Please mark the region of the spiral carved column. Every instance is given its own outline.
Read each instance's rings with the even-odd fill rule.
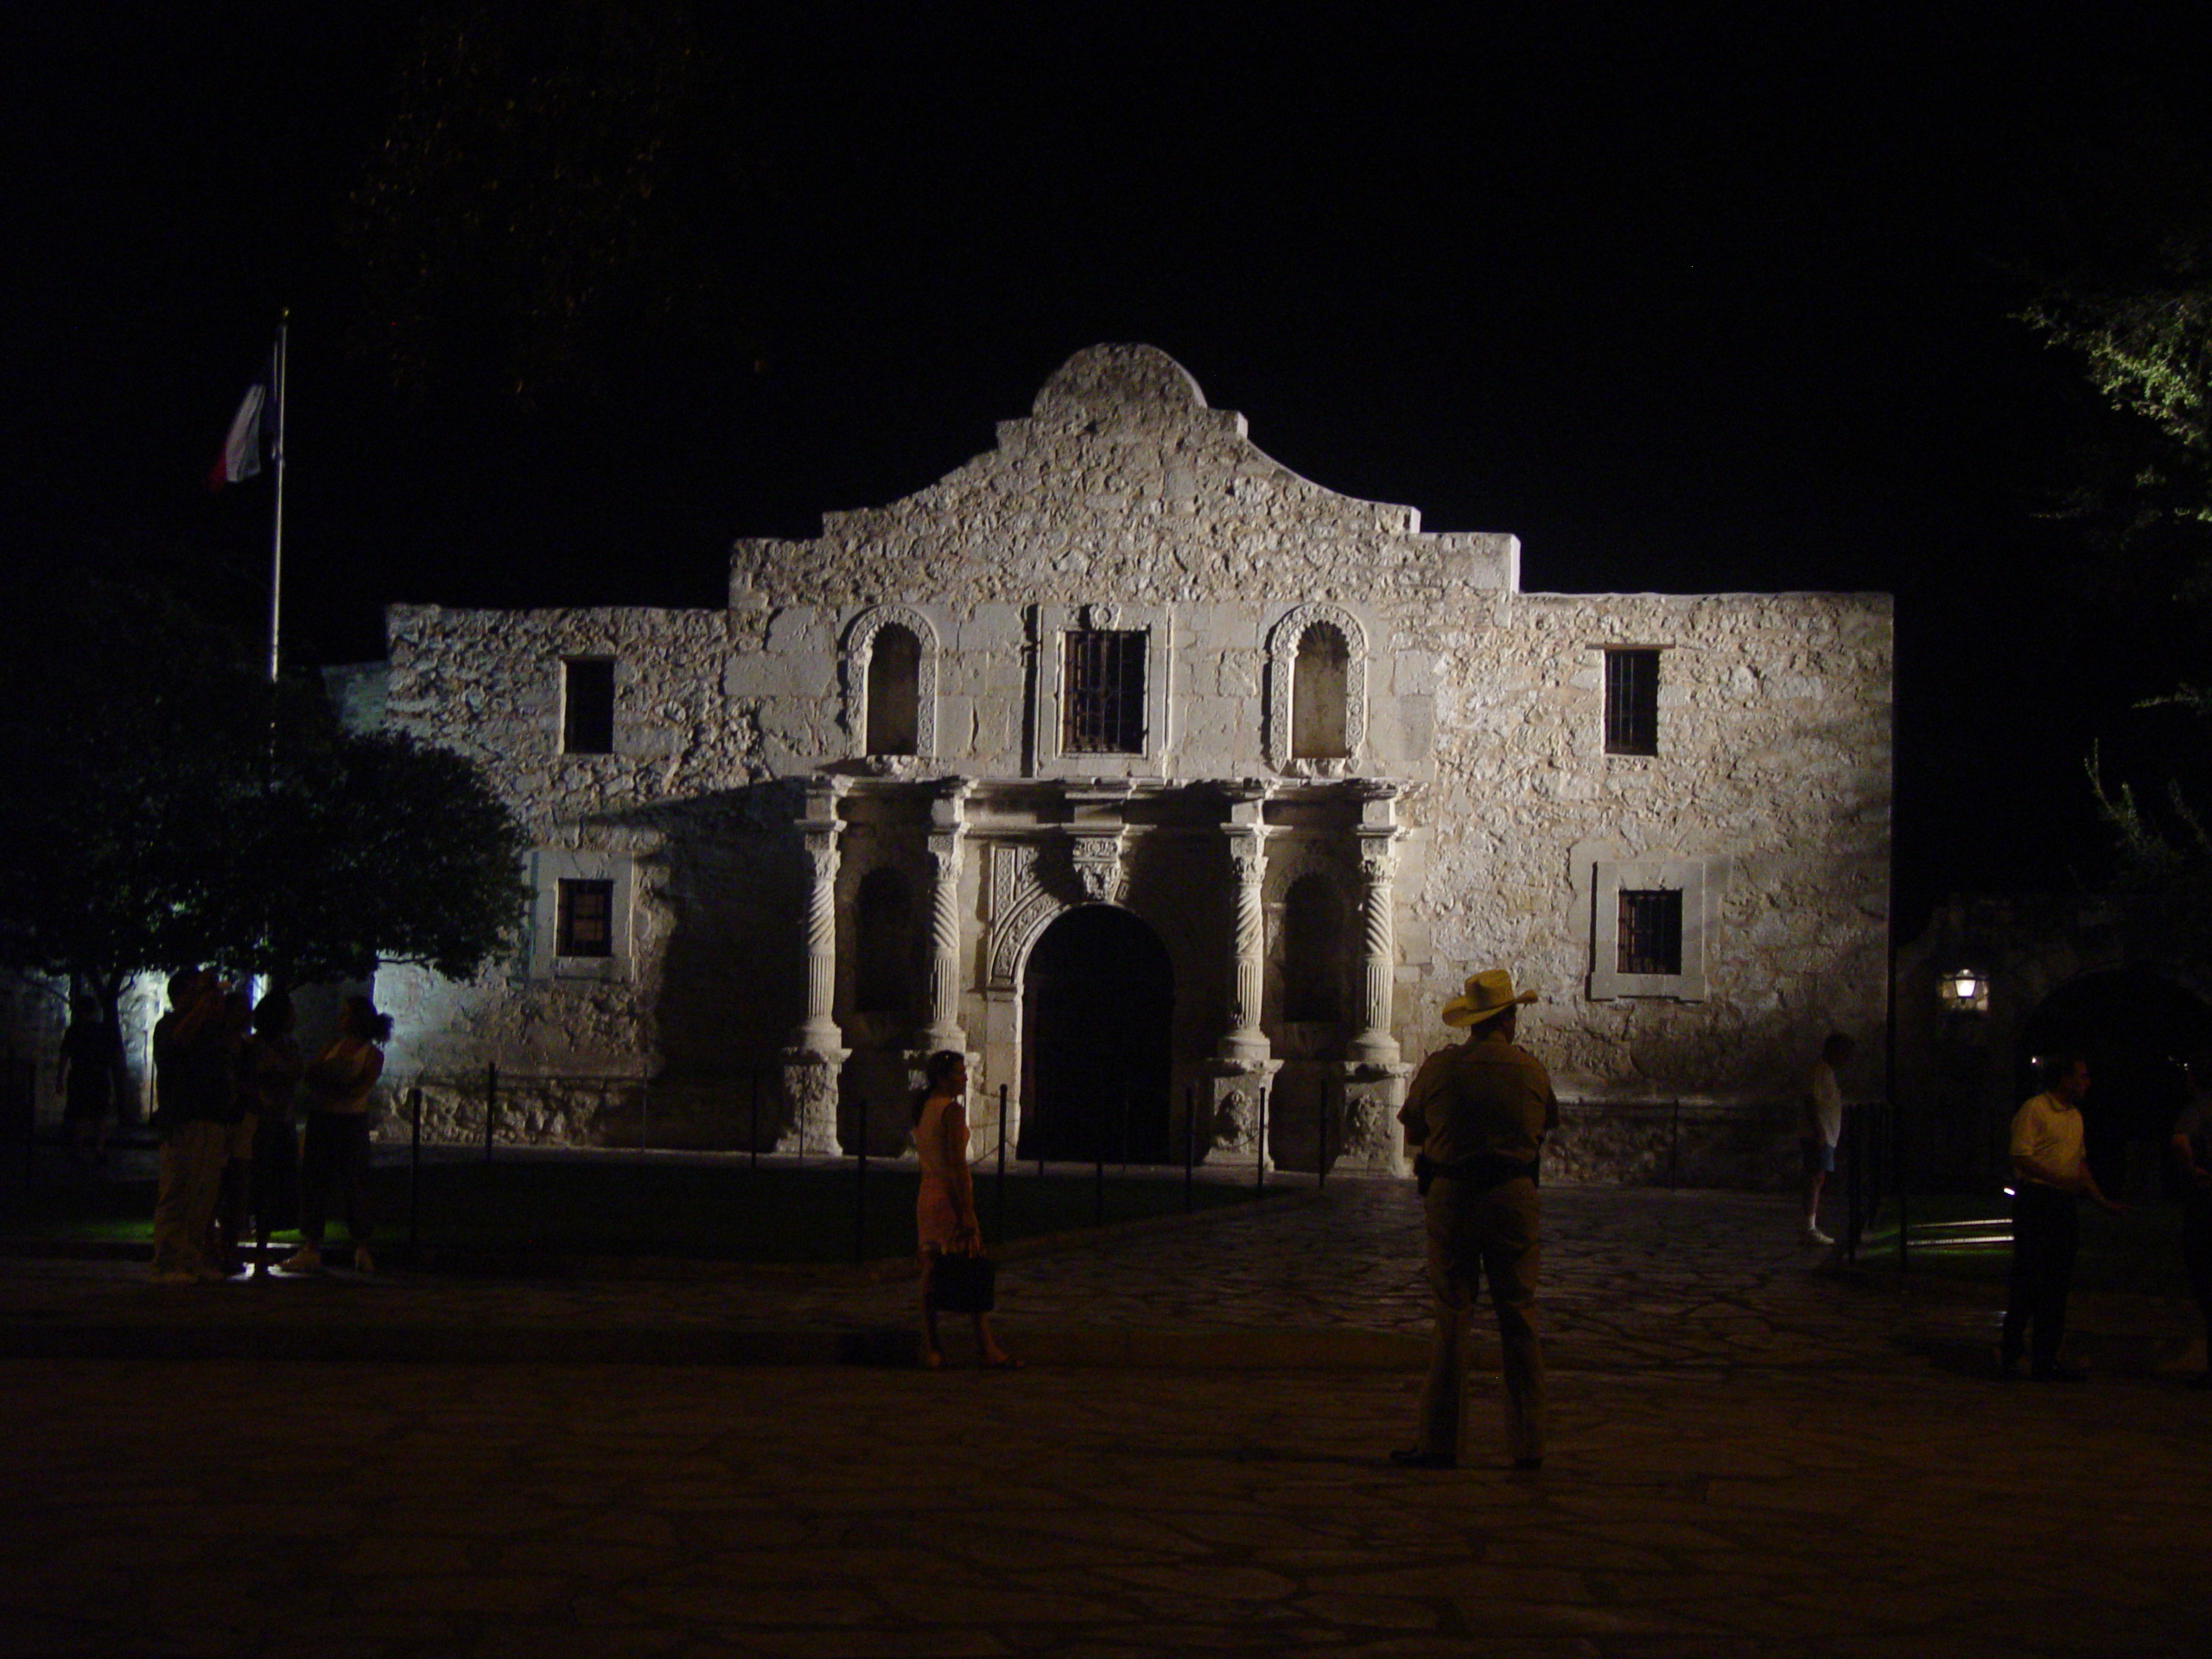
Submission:
[[[785,1122],[776,1141],[776,1150],[812,1154],[837,1153],[836,1110],[839,1074],[849,1053],[834,1016],[836,976],[836,880],[841,861],[837,785],[810,789],[805,816],[797,823],[811,870],[807,918],[806,1013],[783,1057],[782,1071]]]
[[[1352,1042],[1352,1054],[1356,1059],[1374,1064],[1394,1064],[1401,1056],[1392,1032],[1395,958],[1395,877],[1396,871],[1398,829],[1391,828],[1359,831],[1359,861],[1363,887],[1360,1027]]]
[[[1231,828],[1230,854],[1236,882],[1233,949],[1229,1000],[1230,1028],[1224,1039],[1224,1054],[1267,1053],[1267,1039],[1261,1029],[1265,947],[1262,904],[1263,831],[1257,827]]]
[[[1359,1021],[1343,1065],[1341,1147],[1336,1166],[1388,1174],[1402,1173],[1402,1137],[1396,1119],[1411,1069],[1403,1064],[1393,1031],[1395,968],[1395,891],[1403,829],[1398,823],[1398,806],[1408,792],[1401,784],[1376,779],[1355,785],[1361,812],[1352,836],[1362,885]]]
[[[836,969],[836,882],[842,859],[835,831],[809,831],[804,840],[812,873],[808,915],[807,1003],[805,1018],[794,1046],[814,1049],[839,1046],[842,1034],[833,1016]]]
[[[932,1052],[947,1049],[964,1052],[966,1039],[959,1021],[962,988],[959,889],[963,853],[963,835],[958,827],[930,834],[929,854],[931,878],[931,947],[929,987],[929,1021],[918,1045]]]
[[[1263,889],[1267,830],[1264,816],[1267,786],[1248,783],[1230,786],[1226,822],[1223,824],[1234,885],[1225,1030],[1206,1074],[1208,1128],[1199,1138],[1209,1162],[1267,1164],[1266,1105],[1279,1065],[1262,1026],[1265,954]]]

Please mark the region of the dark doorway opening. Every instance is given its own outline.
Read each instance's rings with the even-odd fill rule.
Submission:
[[[1064,1160],[1160,1163],[1169,1161],[1173,976],[1168,954],[1152,929],[1126,911],[1106,906],[1086,906],[1065,912],[1048,928],[1030,955],[1023,990],[1023,1102],[1017,1155]]]

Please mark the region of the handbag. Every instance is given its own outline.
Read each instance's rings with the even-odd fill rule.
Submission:
[[[940,1311],[965,1313],[987,1313],[995,1309],[996,1261],[982,1255],[944,1255],[937,1257],[931,1269],[931,1298]]]

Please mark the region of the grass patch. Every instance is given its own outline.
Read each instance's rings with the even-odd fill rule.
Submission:
[[[2188,1294],[2180,1257],[2178,1209],[2165,1204],[2139,1204],[2118,1217],[2087,1203],[2082,1205],[2080,1248],[2074,1282],[2075,1289],[2170,1295]],[[2001,1285],[2007,1276],[2011,1257],[2009,1207],[2003,1196],[1933,1194],[1911,1196],[1908,1201],[1910,1272]],[[1876,1268],[1893,1267],[1897,1257],[1897,1210],[1893,1201],[1884,1205],[1860,1239],[1859,1262]]]
[[[918,1173],[912,1165],[871,1164],[862,1188],[854,1165],[762,1167],[606,1160],[519,1158],[493,1161],[427,1160],[416,1200],[420,1243],[426,1249],[671,1257],[795,1263],[852,1261],[857,1253],[872,1259],[912,1254]],[[78,1179],[13,1186],[5,1231],[19,1237],[149,1242],[155,1185],[149,1180]],[[1090,1175],[1021,1174],[1007,1180],[1002,1227],[995,1177],[979,1174],[976,1198],[986,1235],[994,1243],[1089,1228],[1099,1219],[1099,1191]],[[1185,1186],[1177,1175],[1110,1177],[1102,1185],[1106,1224],[1182,1212]],[[410,1201],[405,1166],[380,1164],[371,1179],[378,1239],[397,1245],[409,1236]],[[1205,1211],[1255,1201],[1255,1185],[1198,1181],[1190,1190],[1191,1208]],[[330,1237],[343,1238],[343,1224],[334,1219]]]

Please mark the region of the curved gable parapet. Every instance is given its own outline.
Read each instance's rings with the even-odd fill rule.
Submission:
[[[733,553],[732,601],[849,605],[855,595],[956,598],[979,602],[1093,602],[1103,595],[1152,605],[1331,592],[1421,594],[1460,586],[1465,538],[1423,535],[1416,509],[1344,495],[1304,479],[1253,445],[1240,414],[1211,407],[1193,377],[1166,353],[1145,345],[1102,345],[1075,353],[1044,384],[1028,416],[1000,423],[997,446],[917,493],[879,507],[825,514],[822,537],[806,543],[741,543]]]
[[[1038,419],[1059,421],[1102,418],[1128,423],[1141,423],[1149,416],[1173,423],[1210,407],[1195,378],[1167,353],[1147,344],[1094,345],[1074,354],[1047,380],[1033,402],[1033,416]]]

